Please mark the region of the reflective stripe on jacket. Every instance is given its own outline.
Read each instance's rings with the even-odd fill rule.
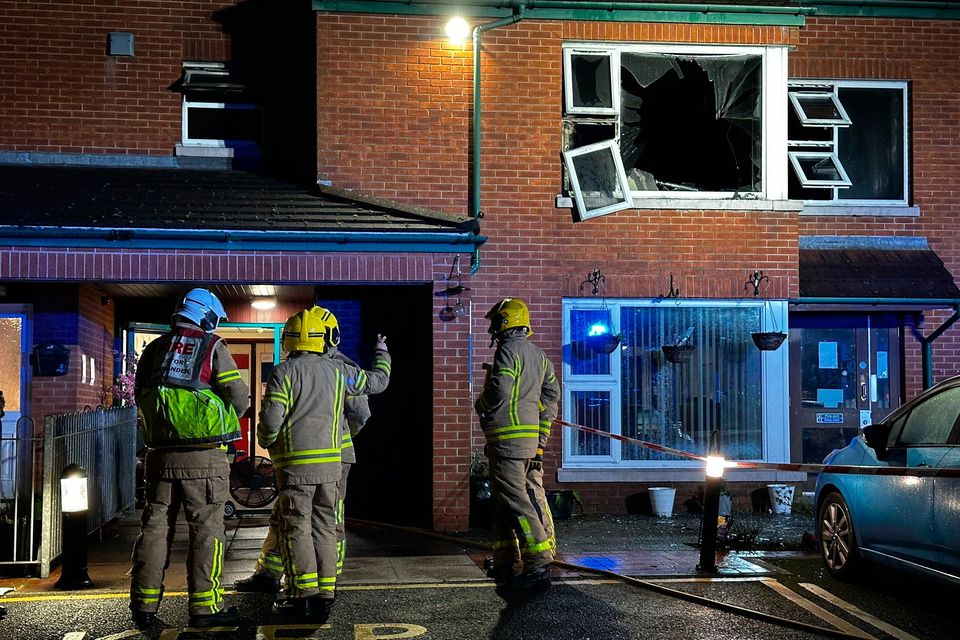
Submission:
[[[553,365],[541,349],[520,332],[513,332],[500,341],[495,354],[493,366],[488,372],[484,387],[475,404],[490,452],[507,458],[533,458],[539,445],[544,445],[549,434],[549,426],[557,415],[560,391]]]
[[[340,477],[344,402],[347,395],[374,394],[382,392],[388,386],[391,360],[388,353],[379,350],[374,357],[372,371],[365,371],[354,365],[324,354],[302,352],[282,362],[273,371],[264,396],[257,433],[259,445],[269,448],[281,484],[314,484],[333,481]]]

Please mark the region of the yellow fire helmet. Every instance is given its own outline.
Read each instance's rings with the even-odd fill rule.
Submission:
[[[325,337],[327,346],[339,347],[340,341],[340,332],[337,317],[329,310],[315,305],[310,311],[320,314],[326,328],[326,335]]]
[[[492,334],[496,334],[510,329],[523,327],[527,328],[529,336],[533,334],[530,323],[529,311],[525,303],[520,298],[505,298],[493,306],[485,316],[491,323],[488,332]]]
[[[326,339],[327,327],[325,317],[334,315],[330,312],[320,307],[315,307],[299,312],[290,317],[284,325],[282,337],[282,347],[285,352],[304,351],[323,353],[327,351],[327,343]]]

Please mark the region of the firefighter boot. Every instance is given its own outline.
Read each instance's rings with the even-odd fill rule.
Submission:
[[[280,580],[271,576],[265,572],[261,571],[256,571],[249,577],[235,581],[234,586],[234,590],[238,592],[254,592],[276,594],[280,589]]]
[[[214,614],[204,615],[199,615],[191,614],[189,617],[189,627],[194,628],[205,628],[219,626],[231,626],[237,624],[241,618],[238,610],[234,606]]]
[[[549,568],[545,566],[533,569],[522,573],[511,581],[508,586],[513,589],[522,590],[533,592],[547,589],[551,583]]]

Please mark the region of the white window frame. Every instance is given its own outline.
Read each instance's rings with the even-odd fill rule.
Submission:
[[[622,460],[622,448],[619,441],[611,439],[609,456],[573,455],[574,430],[564,427],[560,481],[611,482],[651,479],[694,480],[703,478],[703,462],[678,458],[667,460]],[[761,406],[764,462],[790,462],[788,347],[785,343],[776,351],[761,351]],[[696,299],[669,301],[654,299],[623,299],[567,298],[562,301],[562,336],[565,353],[572,341],[570,317],[571,311],[609,309],[612,333],[620,333],[620,308],[625,307],[654,307],[668,304],[696,307],[761,307],[761,331],[788,331],[787,302],[783,300],[718,300]],[[576,391],[610,391],[610,433],[620,435],[622,431],[622,373],[618,349],[611,354],[609,374],[573,374],[569,362],[563,362],[563,421],[572,422],[572,394]],[[775,473],[768,478],[787,478]]]
[[[851,125],[851,121],[835,92],[819,91],[789,90],[788,95],[789,101],[802,124],[812,126],[831,126],[838,127]],[[807,114],[802,101],[812,98],[820,98],[830,100],[838,114],[837,118],[815,118]]]
[[[243,103],[212,102],[192,100],[185,94],[182,105],[182,145],[187,146],[218,147],[227,147],[227,141],[223,139],[197,138],[190,138],[188,133],[189,129],[189,123],[188,114],[190,109],[219,109],[223,110],[230,109],[259,111],[259,107],[253,104]],[[234,147],[243,146],[256,147],[257,143],[253,141],[231,141],[230,146]]]
[[[802,186],[811,188],[822,187],[847,187],[852,184],[836,153],[832,151],[789,151],[788,155],[790,162]],[[829,160],[841,177],[836,180],[815,179],[807,175],[800,164],[800,159],[814,159]]]
[[[633,208],[634,204],[619,150],[619,146],[615,140],[611,140],[583,146],[572,150],[564,151],[563,156],[581,220],[587,219],[626,209]],[[609,150],[615,168],[617,182],[623,197],[621,201],[604,207],[588,210],[584,200],[584,196],[575,167],[574,159],[580,156],[589,154],[604,150]]]
[[[570,46],[563,49],[564,63],[564,81],[565,113],[573,115],[586,115],[619,116],[620,108],[620,74],[619,57],[614,57],[615,48],[593,47],[579,48]],[[573,74],[567,71],[571,69],[573,55],[583,55],[604,56],[608,58],[611,72],[611,83],[610,92],[612,100],[612,107],[597,107],[575,106],[573,102]]]
[[[795,101],[793,93],[815,92],[820,93],[829,92],[836,96],[836,101],[849,123],[854,125],[843,107],[838,88],[863,88],[900,90],[902,94],[903,150],[902,160],[904,169],[902,190],[903,198],[898,200],[882,199],[840,199],[835,191],[830,200],[804,200],[804,208],[814,212],[818,208],[822,208],[834,210],[840,207],[862,208],[867,207],[909,207],[909,186],[911,174],[910,158],[909,153],[911,138],[909,115],[909,103],[910,95],[908,82],[901,80],[862,80],[790,78],[788,91],[791,102]],[[810,126],[834,126],[833,141],[815,141],[793,140],[788,141],[789,147],[817,147],[828,148],[837,158],[837,166],[846,174],[839,163],[837,126],[849,125],[817,124],[810,122]],[[823,185],[832,188],[850,185]]]
[[[636,208],[672,208],[696,206],[692,201],[703,201],[727,199],[737,199],[741,202],[752,200],[775,200],[782,201],[787,199],[787,119],[787,46],[759,46],[684,44],[622,44],[570,42],[564,44],[564,85],[567,90],[564,117],[576,121],[579,116],[590,115],[597,118],[598,112],[583,113],[580,109],[570,110],[571,54],[609,55],[611,59],[611,93],[615,96],[616,112],[611,114],[611,120],[616,123],[618,144],[619,132],[620,57],[622,52],[703,55],[757,55],[761,57],[762,108],[761,146],[763,154],[761,168],[761,188],[758,192],[740,193],[734,192],[630,191]]]

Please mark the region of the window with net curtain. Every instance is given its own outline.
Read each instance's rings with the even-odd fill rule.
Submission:
[[[702,455],[708,452],[713,431],[718,431],[720,450],[730,459],[750,460],[762,458],[763,446],[761,352],[752,344],[751,333],[761,330],[761,306],[682,306],[665,302],[644,306],[622,303],[607,309],[571,309],[569,320],[570,332],[568,402],[573,423]],[[571,455],[581,459],[591,456],[611,457],[627,465],[679,459],[638,445],[613,443],[610,439],[582,432],[571,433]],[[619,329],[623,337],[621,346],[610,355],[594,353],[580,345],[577,336],[586,336],[591,326],[611,313],[619,313]],[[695,348],[686,362],[668,363],[660,346],[674,344],[685,336]],[[619,358],[619,376],[611,381],[613,358]],[[618,414],[620,424],[611,424]]]

